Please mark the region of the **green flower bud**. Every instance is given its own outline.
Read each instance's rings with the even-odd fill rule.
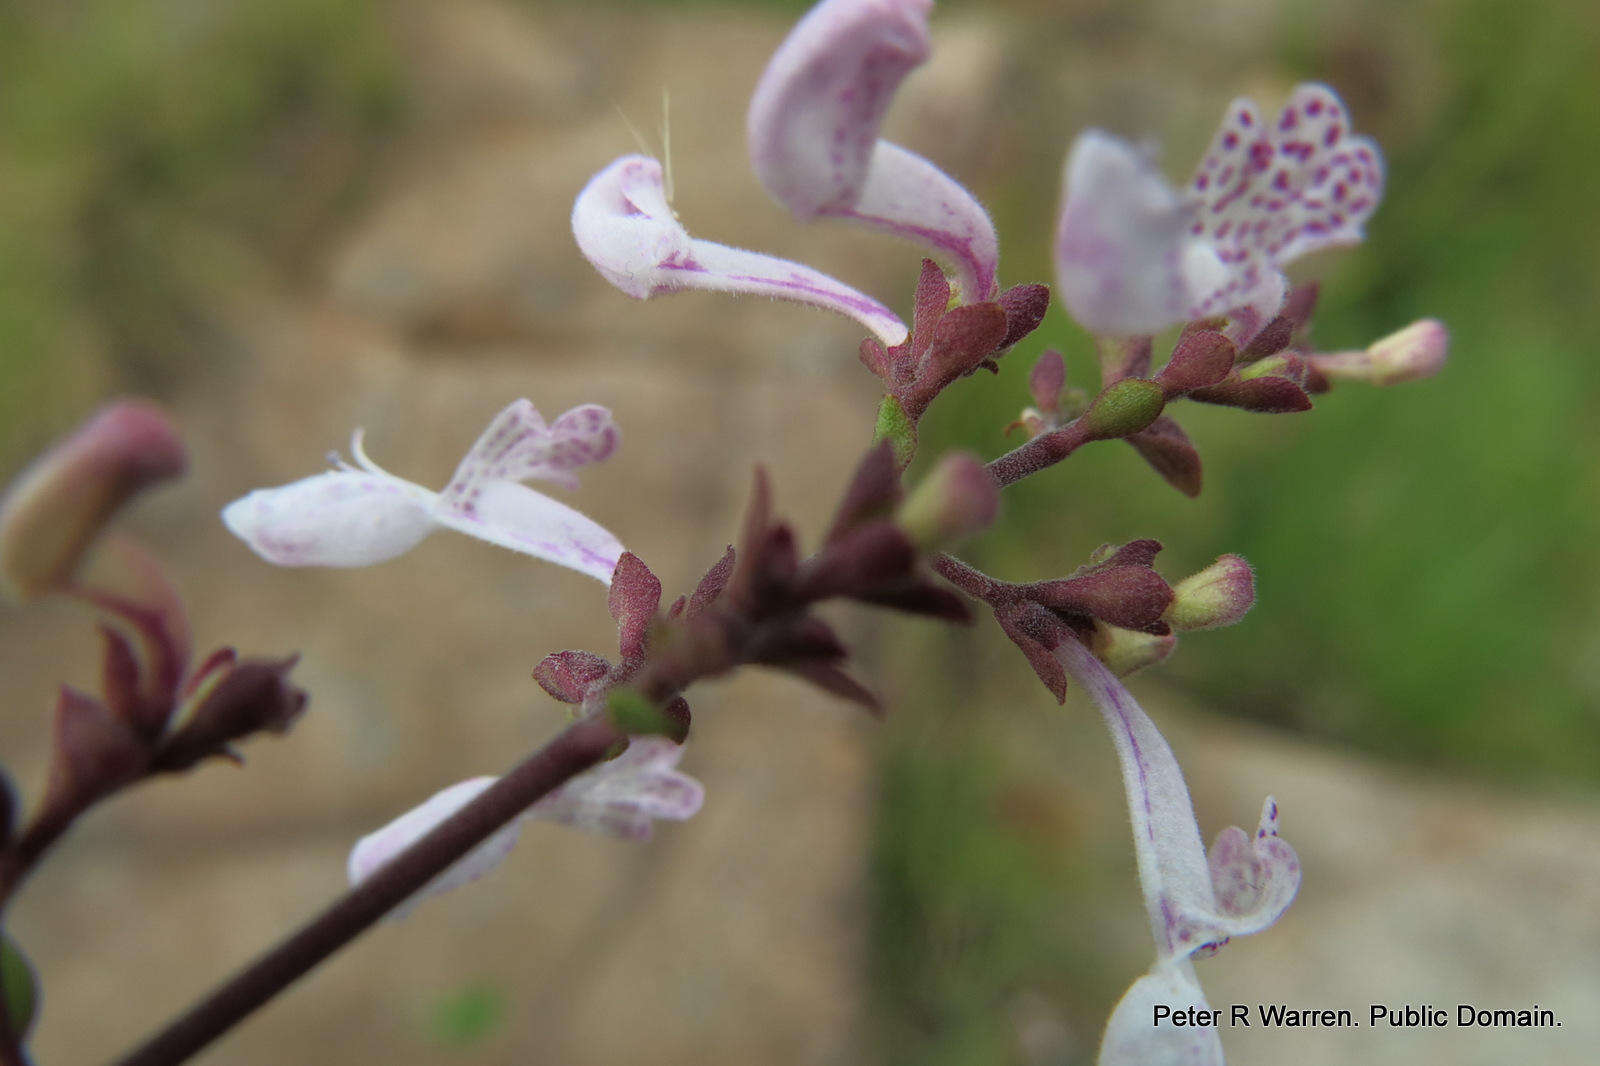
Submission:
[[[1235,624],[1251,609],[1255,599],[1254,574],[1248,562],[1238,555],[1225,554],[1209,567],[1173,585],[1174,599],[1161,618],[1176,630],[1193,630],[1214,628]]]

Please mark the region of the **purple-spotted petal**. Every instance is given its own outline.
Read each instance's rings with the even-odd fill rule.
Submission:
[[[348,469],[325,472],[282,486],[256,490],[224,507],[221,516],[225,526],[265,560],[280,566],[358,567],[378,563],[407,552],[437,527],[431,513],[434,495],[421,487],[380,472]]]
[[[1121,764],[1132,825],[1141,884],[1160,959],[1181,959],[1233,936],[1257,932],[1275,922],[1292,900],[1300,882],[1300,866],[1293,850],[1276,835],[1277,804],[1269,797],[1256,835],[1252,840],[1236,829],[1222,833],[1208,861],[1180,768],[1169,746],[1151,721],[1116,677],[1083,645],[1069,637],[1054,650],[1062,665],[1090,694],[1107,724]]]
[[[630,839],[648,839],[654,819],[684,820],[694,815],[702,805],[705,790],[697,780],[675,769],[684,749],[664,737],[635,737],[620,756],[576,776],[530,808],[530,816]]]
[[[822,0],[793,28],[771,59],[753,95],[747,117],[747,141],[753,169],[769,194],[803,220],[828,209],[854,206],[868,180],[882,119],[901,80],[930,55],[927,19],[932,0]]]
[[[1252,100],[1234,100],[1189,186],[1200,209],[1194,232],[1213,244],[1226,263],[1240,263],[1254,257],[1279,266],[1318,249],[1356,243],[1362,239],[1364,223],[1376,209],[1383,190],[1384,172],[1380,152],[1371,139],[1353,134],[1348,114],[1338,96],[1326,86],[1308,82],[1297,87],[1275,121],[1265,123]]]
[[[501,546],[571,568],[607,584],[624,549],[614,535],[576,510],[517,482],[495,479],[476,480],[469,490],[443,496],[431,514],[438,523]]]
[[[992,300],[998,292],[998,241],[991,219],[972,194],[928,160],[886,141],[879,141],[872,155],[870,169],[857,198],[852,203],[826,206],[819,213],[859,223],[913,242],[954,272],[963,304]]]
[[[1154,1007],[1165,1004],[1175,1012],[1210,1009],[1188,959],[1162,961],[1130,987],[1115,1008],[1102,1039],[1097,1066],[1224,1066],[1223,1052],[1217,1026],[1175,1026],[1170,1014],[1160,1022],[1154,1022]]]
[[[496,782],[497,778],[485,776],[464,781],[440,791],[423,803],[358,841],[349,856],[347,873],[352,886],[359,884],[382,866],[415,843]],[[499,830],[419,890],[392,912],[392,917],[401,917],[423,900],[461,886],[480,877],[502,861],[515,844],[520,833],[520,818]]]
[[[581,251],[601,275],[626,294],[640,299],[691,289],[780,298],[831,310],[856,320],[890,347],[902,343],[908,329],[888,307],[830,277],[798,263],[691,237],[678,221],[665,197],[661,165],[654,159],[635,155],[619,158],[592,179],[577,198],[572,217],[573,232]]]
[[[1299,864],[1293,849],[1277,836],[1277,802],[1270,796],[1265,801],[1254,837],[1237,827],[1229,827],[1217,835],[1208,854],[1208,865],[1219,913],[1228,920],[1221,923],[1230,936],[1253,933],[1273,923],[1290,906],[1299,884]]]
[[[1069,158],[1056,253],[1061,296],[1076,318],[1094,332],[1113,335],[1149,333],[1175,323],[1227,313],[1238,320],[1229,333],[1241,345],[1270,322],[1286,302],[1288,286],[1281,267],[1300,256],[1320,249],[1357,242],[1383,191],[1383,163],[1375,142],[1351,132],[1347,113],[1334,93],[1322,85],[1298,86],[1278,119],[1266,123],[1250,100],[1235,100],[1184,194],[1172,189],[1143,152],[1096,130],[1079,137]]]

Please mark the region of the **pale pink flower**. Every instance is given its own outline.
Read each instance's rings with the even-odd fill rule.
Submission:
[[[1168,744],[1122,683],[1083,644],[1067,636],[1053,652],[1065,670],[1088,692],[1105,720],[1120,761],[1133,832],[1140,882],[1157,951],[1155,965],[1132,985],[1112,1014],[1102,1041],[1099,1066],[1222,1066],[1223,1054],[1216,1026],[1179,1027],[1167,1022],[1153,1025],[1152,1007],[1157,1003],[1208,1009],[1190,958],[1213,952],[1234,936],[1258,932],[1273,924],[1291,904],[1301,880],[1300,863],[1292,848],[1277,836],[1278,807],[1268,796],[1254,837],[1234,826],[1222,831],[1206,853],[1180,768]]]
[[[988,214],[968,191],[926,159],[879,138],[879,130],[895,90],[908,73],[928,58],[930,49],[927,20],[932,0],[822,0],[794,28],[773,56],[753,95],[747,118],[747,140],[753,169],[770,194],[802,220],[829,216],[862,224],[913,241],[954,272],[962,303],[988,301],[998,292],[998,241]]]
[[[608,410],[592,404],[573,408],[548,425],[528,400],[518,400],[500,413],[473,446],[446,487],[439,494],[383,471],[365,455],[359,429],[352,439],[353,466],[340,462],[336,469],[281,486],[257,490],[223,508],[222,519],[229,529],[263,558],[278,565],[348,567],[371,565],[403,554],[441,526],[577,570],[608,584],[623,548],[613,535],[576,510],[519,483],[533,477],[573,487],[578,467],[605,459],[614,451],[620,437]]]
[[[625,294],[640,299],[691,289],[779,298],[815,306],[853,318],[889,346],[904,342],[908,331],[903,322],[886,306],[837,280],[798,263],[689,236],[666,199],[661,163],[647,156],[631,155],[619,158],[593,177],[577,197],[572,214],[572,228],[578,247],[599,273]]]
[[[704,790],[698,781],[675,769],[684,749],[664,737],[634,737],[621,755],[574,777],[530,807],[527,811],[484,841],[408,899],[393,915],[400,917],[423,900],[476,880],[502,861],[517,842],[524,822],[531,819],[545,820],[631,840],[649,839],[654,819],[683,821],[693,816],[703,804]],[[354,886],[423,837],[495,783],[497,779],[486,775],[464,781],[440,791],[422,804],[359,840],[348,859],[348,880]]]

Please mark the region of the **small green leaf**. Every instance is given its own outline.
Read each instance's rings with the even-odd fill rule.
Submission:
[[[9,936],[0,932],[0,985],[10,1030],[19,1040],[26,1036],[32,1022],[37,1002],[37,984],[33,969],[26,957]]]
[[[491,1037],[501,1025],[506,1015],[506,996],[500,989],[486,984],[473,984],[447,995],[436,1005],[431,1013],[429,1028],[434,1039],[445,1044],[460,1047],[470,1046]]]

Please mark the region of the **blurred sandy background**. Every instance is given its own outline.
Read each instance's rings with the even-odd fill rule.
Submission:
[[[812,536],[868,433],[876,396],[848,326],[793,307],[692,296],[634,305],[599,281],[570,245],[569,203],[590,173],[635,144],[617,108],[649,132],[668,88],[678,211],[696,234],[805,260],[905,306],[917,256],[869,234],[791,224],[748,174],[741,137],[744,100],[798,5],[587,4],[19,0],[0,16],[0,457],[6,474],[104,398],[131,390],[169,403],[189,436],[193,475],[138,506],[129,523],[164,552],[187,595],[198,640],[266,654],[299,648],[313,709],[287,739],[252,744],[245,770],[218,765],[124,798],[87,818],[22,896],[8,926],[41,968],[46,1001],[34,1045],[40,1064],[104,1062],[338,892],[349,843],[445,783],[503,768],[563,720],[528,674],[545,651],[615,643],[597,584],[448,534],[381,568],[348,572],[275,571],[228,537],[214,514],[238,493],[312,473],[361,424],[377,462],[437,486],[494,411],[525,394],[549,416],[583,401],[615,409],[625,448],[572,498],[682,590],[731,540],[752,462],[769,463],[782,507]],[[1600,1034],[1600,687],[1595,444],[1600,213],[1595,204],[1598,13],[1585,3],[1032,2],[940,5],[933,60],[897,98],[888,135],[950,168],[994,209],[1009,281],[1045,280],[1060,159],[1085,124],[1163,139],[1172,174],[1184,174],[1230,96],[1250,92],[1270,108],[1302,77],[1332,82],[1391,158],[1390,192],[1363,249],[1305,266],[1327,282],[1319,339],[1352,347],[1427,313],[1455,329],[1454,360],[1440,381],[1384,393],[1341,389],[1299,419],[1183,411],[1208,466],[1205,496],[1182,500],[1124,449],[1093,449],[1007,495],[1007,522],[968,554],[1014,579],[1065,573],[1101,541],[1158,536],[1171,578],[1236,549],[1261,570],[1261,605],[1235,630],[1187,637],[1176,658],[1134,685],[1184,762],[1205,834],[1252,819],[1271,790],[1307,869],[1301,896],[1280,925],[1198,965],[1211,1001],[1365,1009],[1371,1003],[1554,1008],[1561,1030],[1225,1031],[1231,1063],[1586,1063]],[[1087,1064],[1112,1001],[1150,959],[1113,757],[1087,706],[1056,707],[998,633],[845,615],[894,714],[878,725],[787,680],[754,674],[697,691],[688,769],[707,783],[706,811],[636,847],[534,827],[501,873],[375,932],[201,1057],[205,1063],[893,1064]],[[29,796],[43,783],[45,717],[58,681],[92,681],[93,632],[72,609],[0,613],[0,758]],[[974,380],[935,406],[929,440],[998,453],[1035,353],[1057,345],[1086,384],[1087,342],[1055,311],[996,379]]]

